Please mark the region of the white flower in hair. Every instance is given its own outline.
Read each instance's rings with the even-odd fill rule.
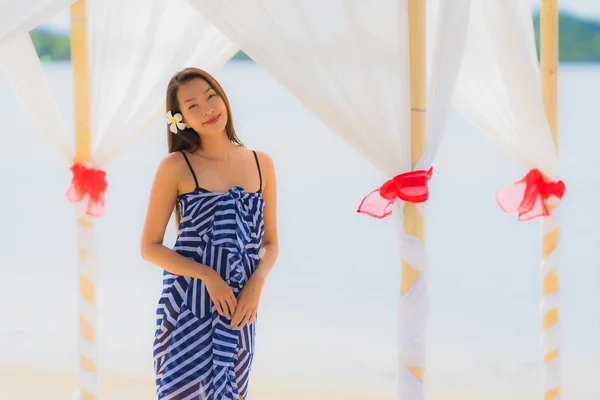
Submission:
[[[171,111],[169,111],[166,116],[167,124],[169,124],[170,131],[174,134],[177,134],[178,130],[182,130],[186,128],[186,124],[182,122],[182,115],[179,113],[172,115]]]

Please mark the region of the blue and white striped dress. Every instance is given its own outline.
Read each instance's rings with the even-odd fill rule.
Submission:
[[[175,275],[164,271],[163,288],[157,311],[157,326],[154,343],[154,363],[158,400],[238,400],[238,395],[246,398],[255,345],[255,321],[238,330],[231,329],[231,321],[217,313],[204,284],[201,280]],[[264,230],[263,210],[264,202],[261,191],[248,193],[240,187],[233,187],[226,193],[206,191],[199,186],[196,176],[186,155],[182,152],[194,177],[196,188],[193,192],[180,195],[178,201],[181,218],[175,251],[200,263],[214,268],[231,287],[236,297],[257,267]],[[259,173],[261,168],[254,153]]]

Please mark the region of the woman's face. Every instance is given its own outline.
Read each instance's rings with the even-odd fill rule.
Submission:
[[[200,135],[216,135],[224,133],[228,118],[226,105],[223,100],[211,86],[204,79],[196,78],[180,86],[177,92],[177,98],[184,122],[187,126],[193,129]]]

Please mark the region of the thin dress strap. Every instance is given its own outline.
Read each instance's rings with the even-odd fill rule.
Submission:
[[[252,150],[256,163],[259,175],[259,188],[258,193],[261,193],[263,185],[262,184],[262,175],[259,160],[256,151]]]
[[[187,164],[195,182],[196,186],[195,190],[196,189],[200,189],[200,188],[196,175],[190,162],[184,150],[180,150]]]

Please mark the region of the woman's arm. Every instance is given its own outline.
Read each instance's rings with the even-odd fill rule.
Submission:
[[[157,170],[152,188],[141,240],[141,255],[143,259],[160,267],[169,272],[177,275],[206,280],[212,278],[216,273],[213,269],[181,255],[163,245],[165,230],[175,206],[178,194],[178,178],[181,165],[180,154],[172,153],[162,160]]]
[[[277,213],[276,184],[273,160],[265,153],[260,153],[260,161],[263,173],[264,180],[263,197],[265,202],[264,217],[265,231],[262,244],[261,255],[257,268],[248,280],[239,295],[236,310],[232,318],[231,324],[232,328],[241,328],[248,324],[255,319],[263,286],[268,275],[272,270],[277,259],[279,252],[277,228]]]
[[[262,245],[261,257],[257,268],[251,277],[264,281],[272,270],[279,254],[277,223],[277,204],[276,181],[274,163],[270,156],[264,153],[259,153],[261,164],[265,179],[263,193],[263,197],[265,202],[264,217],[265,230]]]

